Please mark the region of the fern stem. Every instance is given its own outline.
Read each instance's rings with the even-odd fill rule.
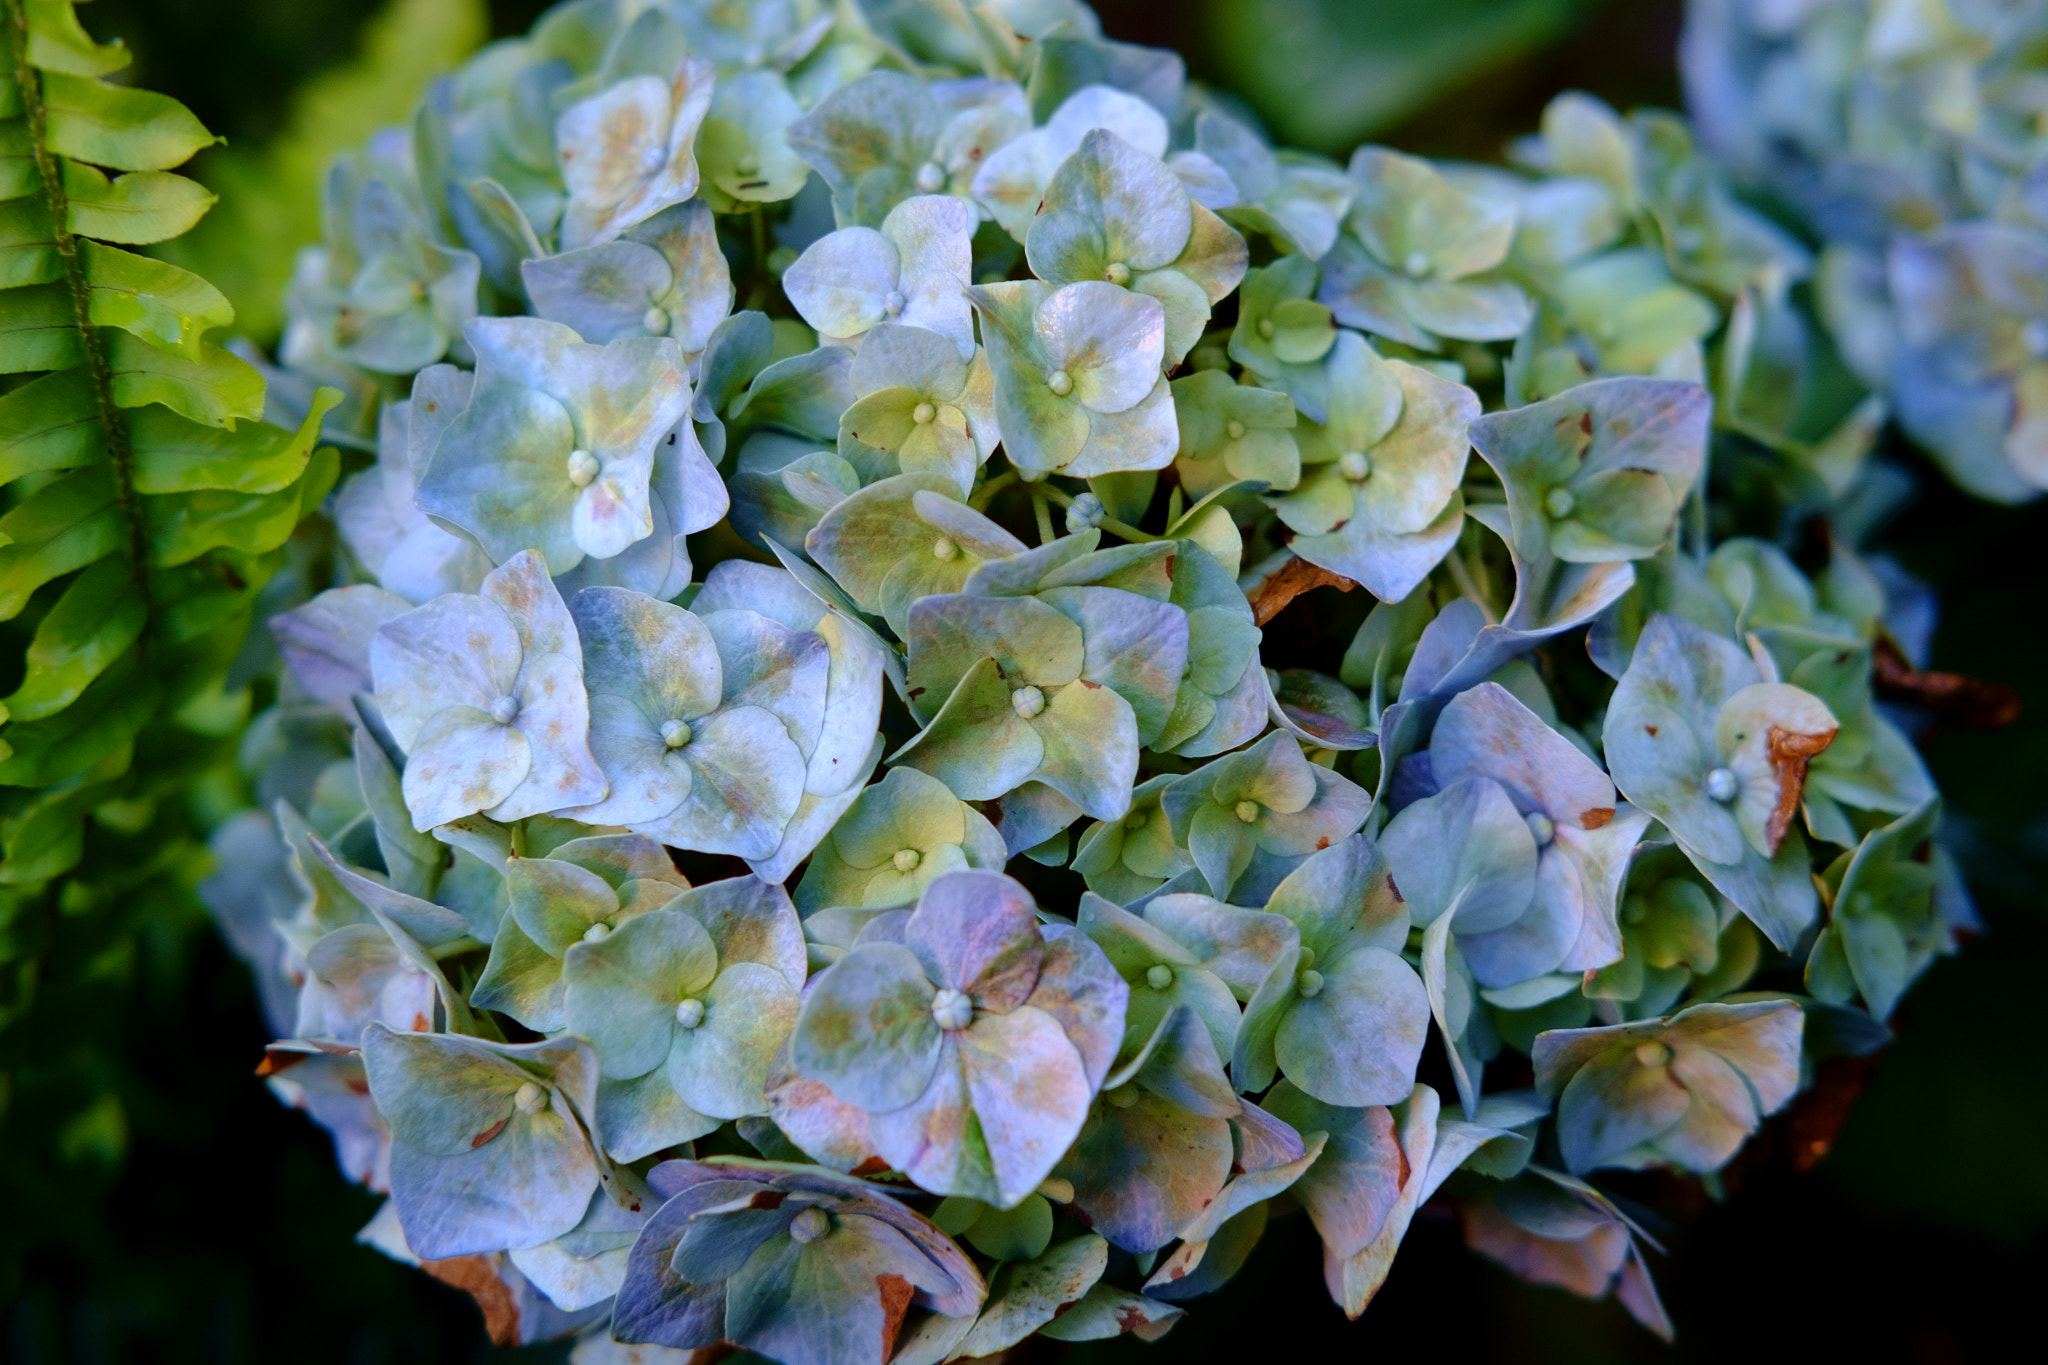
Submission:
[[[127,525],[133,582],[145,611],[145,622],[154,619],[147,575],[148,535],[134,483],[134,461],[126,427],[111,394],[111,370],[100,334],[90,320],[90,289],[78,243],[67,227],[68,204],[59,167],[47,144],[47,114],[38,70],[28,62],[29,33],[23,0],[3,0],[17,56],[15,72],[30,133],[31,150],[41,180],[52,223],[53,239],[70,293],[116,487],[116,500]],[[137,654],[147,654],[147,629],[136,643]]]

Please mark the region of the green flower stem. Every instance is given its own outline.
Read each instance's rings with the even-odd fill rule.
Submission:
[[[1097,525],[1104,531],[1130,543],[1145,543],[1167,538],[1150,534],[1115,519],[1105,516]],[[1072,505],[1075,500],[1074,496],[1048,483],[1042,485],[1045,495],[1057,502],[1064,508]]]
[[[1041,482],[1030,485],[1031,499],[1041,545],[1050,544],[1057,536],[1051,518],[1044,484]]]
[[[1017,481],[1017,473],[1013,470],[1006,470],[988,479],[972,494],[969,503],[971,509],[978,512],[985,512],[988,506],[999,493]]]
[[[1462,595],[1480,607],[1490,625],[1499,624],[1499,617],[1482,592],[1461,554],[1454,552],[1444,558],[1444,564]]]

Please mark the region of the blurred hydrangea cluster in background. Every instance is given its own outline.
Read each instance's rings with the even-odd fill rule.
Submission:
[[[332,1132],[344,1174],[390,1197],[362,1239],[477,1291],[502,1342],[576,1335],[583,1365],[731,1344],[790,1365],[989,1356],[1027,1338],[1159,1337],[1253,1256],[1269,1219],[1305,1212],[1322,1240],[1328,1292],[1354,1318],[1379,1290],[1413,1216],[1441,1190],[1477,1252],[1672,1332],[1645,1259],[1656,1239],[1601,1173],[1664,1168],[1708,1180],[1833,1057],[1874,1052],[1903,993],[1976,922],[1911,732],[1935,603],[1877,541],[1908,477],[1872,454],[1889,408],[1966,488],[2008,499],[2048,484],[2032,402],[2048,399],[2048,238],[2029,212],[2035,6],[1695,3],[1684,54],[1698,121],[1561,94],[1504,166],[1431,161],[1368,145],[1343,164],[1273,145],[1243,104],[1189,82],[1177,55],[1110,41],[1076,0],[570,0],[436,84],[417,112],[334,166],[269,374],[271,418],[347,449],[328,581],[280,580],[270,626],[289,671],[241,749],[262,804],[220,827],[208,902],[256,973],[272,1031],[268,1085]],[[1338,588],[1375,599],[1334,675],[1309,669],[1284,622]],[[1824,243],[1818,253],[1736,191],[1769,190]],[[1844,364],[1872,393],[1817,380]]]

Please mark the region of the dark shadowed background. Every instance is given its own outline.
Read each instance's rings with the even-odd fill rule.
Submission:
[[[1683,1213],[1654,1269],[1680,1333],[1668,1352],[1612,1305],[1529,1287],[1463,1251],[1453,1222],[1419,1219],[1384,1290],[1361,1321],[1347,1325],[1324,1294],[1314,1233],[1299,1216],[1277,1221],[1243,1273],[1160,1344],[1074,1347],[1068,1360],[1238,1361],[1329,1350],[1549,1362],[1813,1358],[1946,1363],[1991,1357],[1998,1340],[2026,1341],[2048,1258],[2048,1104],[2034,1002],[2048,969],[2048,576],[2048,504],[2020,510],[1978,506],[1933,480],[1889,532],[1890,550],[1943,594],[1933,665],[2017,685],[2028,710],[2014,730],[1928,734],[1924,751],[1946,798],[1989,932],[1920,981],[1832,1152],[1807,1174],[1794,1173],[1785,1123],[1774,1124],[1730,1174],[1724,1204],[1674,1180],[1648,1192],[1662,1211]],[[338,1177],[325,1138],[250,1076],[265,1038],[246,979],[191,904],[154,922],[67,993],[44,993],[0,1040],[0,1352],[8,1362],[447,1362],[561,1358],[560,1347],[493,1352],[468,1299],[351,1242],[377,1201]],[[1560,88],[1584,87],[1618,105],[1676,104],[1677,0],[1097,0],[1110,36],[1180,49],[1194,77],[1238,91],[1284,142],[1340,155],[1368,138],[1433,155],[1493,159]],[[544,6],[533,0],[363,0],[96,0],[82,16],[98,37],[122,36],[137,53],[134,81],[176,95],[230,142],[193,165],[226,199],[183,251],[229,292],[253,336],[274,335],[281,272],[313,231],[317,173],[332,150],[406,114],[422,80],[485,37],[521,32]],[[1340,652],[1357,608],[1325,590],[1288,618]]]

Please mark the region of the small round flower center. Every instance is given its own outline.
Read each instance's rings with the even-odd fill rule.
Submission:
[[[932,552],[935,558],[941,561],[950,561],[955,558],[958,553],[958,547],[949,537],[941,536],[933,543]]]
[[[520,708],[518,702],[514,697],[508,695],[497,698],[491,705],[490,713],[494,721],[499,724],[509,724],[518,714]]]
[[[1369,456],[1360,451],[1349,451],[1341,455],[1338,462],[1340,472],[1345,479],[1352,482],[1361,482],[1367,479],[1372,471],[1372,464]]]
[[[906,847],[897,851],[892,857],[892,864],[898,872],[907,873],[914,871],[920,864],[922,856],[918,850]]]
[[[640,158],[644,170],[649,173],[658,171],[667,163],[667,150],[661,143],[653,143],[644,148]]]
[[[797,1214],[790,1226],[790,1237],[801,1244],[807,1244],[831,1231],[831,1218],[825,1211],[815,1206],[808,1206]]]
[[[1132,273],[1128,264],[1121,261],[1109,263],[1105,270],[1104,277],[1108,282],[1120,286],[1126,286],[1132,277]]]
[[[951,1031],[966,1028],[971,1021],[973,1008],[971,999],[961,991],[950,988],[942,988],[935,995],[931,1008],[933,1018],[941,1029]]]
[[[692,997],[684,999],[677,1004],[675,1015],[677,1023],[685,1029],[695,1029],[703,1023],[706,1015],[706,1006],[701,999]]]
[[[1234,808],[1234,813],[1241,822],[1252,823],[1258,818],[1259,810],[1258,804],[1248,799],[1237,802]]]
[[[537,1114],[548,1107],[549,1099],[546,1090],[536,1083],[529,1081],[521,1084],[514,1096],[515,1105],[519,1112],[530,1115]]]
[[[1541,811],[1534,811],[1525,815],[1525,822],[1534,840],[1539,847],[1547,847],[1555,838],[1555,825],[1553,820]]]
[[[1233,441],[1242,440],[1247,432],[1242,422],[1233,419],[1226,424],[1226,433],[1229,439]]]
[[[1077,534],[1100,525],[1106,516],[1106,509],[1099,498],[1091,492],[1084,492],[1077,496],[1066,512],[1065,520],[1068,533]]]
[[[1304,946],[1300,951],[1297,965],[1299,969],[1306,969],[1312,967],[1316,960],[1315,950]]]
[[[902,314],[907,304],[907,299],[901,291],[892,290],[884,298],[883,305],[886,313],[893,317]]]
[[[595,478],[600,471],[600,465],[596,458],[586,450],[578,448],[572,451],[567,460],[566,466],[568,479],[577,487],[587,487]]]
[[[1141,1096],[1138,1086],[1128,1083],[1105,1093],[1103,1097],[1108,1104],[1119,1109],[1128,1109],[1137,1104]]]
[[[918,168],[914,177],[915,186],[921,192],[927,194],[936,193],[944,187],[947,177],[944,168],[932,161],[927,161]]]
[[[2023,343],[2030,354],[2036,358],[2048,358],[2048,320],[2035,319],[2025,325],[2022,335]]]
[[[1297,973],[1297,987],[1299,994],[1305,998],[1315,998],[1324,987],[1324,979],[1321,973],[1313,969],[1305,969]]]
[[[1043,692],[1035,686],[1027,685],[1013,691],[1011,702],[1014,710],[1019,717],[1029,720],[1044,712],[1046,701]]]
[[[1570,515],[1575,507],[1575,498],[1569,489],[1561,486],[1551,489],[1545,496],[1544,507],[1549,516],[1555,519],[1561,519]]]
[[[752,176],[758,174],[760,166],[758,158],[752,155],[743,155],[735,163],[735,171],[741,176]]]
[[[1429,267],[1429,261],[1425,252],[1418,249],[1409,253],[1403,263],[1404,272],[1412,277],[1419,277],[1426,273]]]
[[[610,936],[612,930],[610,926],[602,921],[590,925],[582,935],[582,941],[588,943],[600,943]]]
[[[1148,824],[1150,816],[1148,811],[1138,810],[1130,813],[1124,822],[1127,829],[1134,830],[1142,829]]]
[[[664,335],[668,332],[671,320],[667,311],[654,305],[645,311],[642,321],[643,329],[651,335]]]
[[[1153,989],[1159,991],[1167,990],[1174,984],[1175,976],[1172,967],[1161,962],[1150,967],[1145,974],[1146,983]]]
[[[1068,395],[1072,392],[1073,384],[1071,377],[1064,369],[1057,369],[1048,376],[1047,383],[1048,388],[1056,395],[1063,397]]]
[[[679,719],[671,719],[663,724],[660,731],[664,744],[670,750],[679,749],[688,745],[693,737],[690,725]]]
[[[1716,767],[1707,774],[1703,783],[1703,789],[1710,798],[1724,804],[1733,801],[1738,792],[1739,784],[1735,774],[1727,767]]]
[[[936,409],[934,405],[926,400],[915,405],[912,414],[913,422],[919,425],[930,424],[936,418]]]
[[[1672,1050],[1666,1043],[1656,1040],[1642,1042],[1635,1050],[1635,1057],[1641,1065],[1651,1068],[1660,1068],[1667,1065],[1672,1057]]]
[[[1256,326],[1256,330],[1261,337],[1269,340],[1275,336],[1277,330],[1276,325],[1271,318],[1261,318]]]

